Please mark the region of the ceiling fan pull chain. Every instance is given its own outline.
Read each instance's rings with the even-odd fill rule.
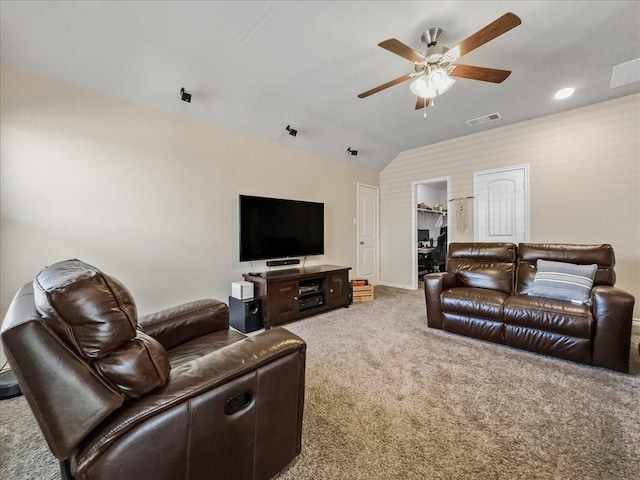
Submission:
[[[426,119],[427,117],[427,100],[425,97],[424,102],[424,113],[423,118]],[[433,107],[435,103],[435,98],[431,98],[428,107]]]

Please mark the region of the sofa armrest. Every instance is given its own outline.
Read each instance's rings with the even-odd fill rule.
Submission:
[[[139,326],[149,335],[156,339],[167,350],[193,339],[217,331],[229,328],[229,318],[227,305],[217,300],[211,299],[202,299],[143,316],[139,317]]]
[[[144,448],[138,452],[136,442],[148,442],[153,435],[163,436],[175,430],[174,424],[187,425],[199,411],[205,411],[209,421],[222,431],[229,422],[222,409],[229,398],[247,389],[254,391],[255,398],[246,409],[257,409],[256,403],[260,403],[260,413],[266,416],[260,418],[260,429],[272,420],[277,421],[281,412],[264,408],[265,402],[278,405],[278,398],[287,397],[287,403],[295,410],[283,409],[296,419],[296,428],[301,432],[304,397],[304,377],[306,358],[306,342],[280,326],[239,341],[179,366],[171,370],[171,377],[166,386],[148,395],[126,403],[89,436],[71,460],[71,471],[82,479],[82,473],[98,458],[104,455],[112,444],[139,425],[144,425],[145,434],[127,438],[127,450],[133,450],[139,456]],[[158,417],[158,421],[148,421],[153,417]],[[219,436],[226,442],[224,435]]]
[[[631,294],[619,288],[608,286],[597,286],[592,289],[591,300],[591,311],[596,323],[593,343],[592,364],[598,366],[626,373],[629,371],[629,364],[634,298]]]
[[[445,272],[427,274],[424,277],[424,286],[428,327],[442,329],[442,316],[440,295],[443,291],[457,286],[457,278],[453,273]]]

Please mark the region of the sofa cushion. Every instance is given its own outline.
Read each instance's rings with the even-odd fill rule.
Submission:
[[[511,243],[450,243],[446,267],[447,271],[456,275],[459,285],[465,287],[473,287],[496,290],[507,293],[513,293],[514,280],[516,267],[516,245]]]
[[[246,335],[232,329],[224,329],[198,337],[166,351],[171,368],[176,368],[184,364],[197,359],[212,352],[223,348],[246,338]]]
[[[503,305],[509,294],[489,289],[462,287],[458,287],[443,291],[441,297],[442,313],[456,313],[475,317],[502,320],[503,316]]]
[[[597,264],[585,265],[580,265],[562,262],[539,260],[537,263],[537,271],[534,278],[533,285],[529,292],[529,295],[552,298],[585,304],[589,302],[591,289],[593,285],[593,281],[597,268]]]
[[[38,310],[48,325],[81,357],[110,384],[112,388],[126,398],[139,397],[157,387],[165,385],[169,377],[170,368],[165,349],[162,345],[137,328],[138,320],[134,299],[128,289],[116,279],[107,275],[98,269],[77,259],[72,259],[56,263],[43,269],[34,280],[34,299]]]
[[[591,339],[594,321],[588,306],[554,299],[516,294],[506,299],[504,303],[504,320],[505,324],[530,328],[543,331],[553,332],[578,338]]]
[[[127,342],[136,335],[137,315],[135,303],[132,296],[126,287],[117,280],[106,275],[96,268],[77,259],[56,262],[42,270],[34,281],[34,299],[39,312],[54,331],[82,356],[89,359],[100,358]]]
[[[445,312],[443,315],[443,329],[450,332],[475,338],[478,338],[496,343],[505,343],[504,337],[505,325],[501,320],[489,320],[485,318],[480,318],[471,316]]]
[[[155,388],[165,385],[169,377],[170,365],[164,347],[154,339],[139,330],[137,335],[122,346],[94,362],[94,367],[126,398],[134,398],[142,396]]]
[[[582,265],[598,264],[598,267],[593,281],[594,286],[602,285],[613,286],[615,282],[615,256],[611,245],[607,244],[586,245],[564,244],[544,244],[520,243],[518,247],[517,278],[515,293],[528,293],[533,284],[535,276],[537,261],[542,260],[564,262]]]
[[[591,364],[591,341],[588,339],[572,337],[570,336],[542,330],[513,325],[505,325],[505,339],[504,343],[512,347],[523,349],[541,354],[548,355],[573,361],[585,364]]]

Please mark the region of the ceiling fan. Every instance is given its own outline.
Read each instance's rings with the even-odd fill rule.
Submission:
[[[397,78],[358,95],[359,98],[365,98],[380,91],[408,80],[414,79],[410,86],[411,90],[417,97],[415,109],[426,108],[436,96],[441,95],[451,87],[455,81],[453,77],[464,78],[495,83],[501,83],[510,75],[512,71],[452,63],[466,54],[521,24],[521,19],[513,13],[507,13],[467,38],[451,49],[437,45],[438,40],[444,31],[438,27],[430,28],[422,34],[421,39],[427,48],[422,54],[394,38],[387,39],[377,45],[414,63],[415,71]]]

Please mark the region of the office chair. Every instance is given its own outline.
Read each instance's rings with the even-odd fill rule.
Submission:
[[[445,267],[447,251],[447,234],[446,230],[438,238],[436,248],[426,256],[425,262],[427,273],[432,273],[438,271],[445,271]]]

